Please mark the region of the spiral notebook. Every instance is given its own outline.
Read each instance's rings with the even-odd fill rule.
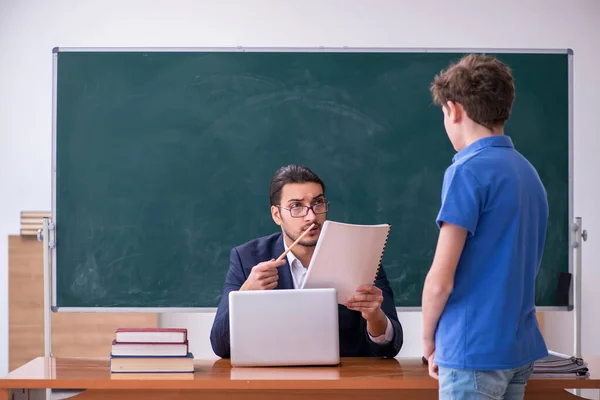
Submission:
[[[335,288],[337,292],[338,303],[343,304],[349,296],[356,294],[356,288],[360,285],[374,283],[384,252],[391,225],[387,224],[373,225],[359,225],[342,223],[331,221],[325,221],[306,275],[302,288]]]

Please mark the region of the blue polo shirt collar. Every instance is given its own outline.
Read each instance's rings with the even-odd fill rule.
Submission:
[[[490,147],[505,147],[514,148],[513,142],[509,136],[501,135],[495,135],[482,138],[473,143],[456,153],[453,158],[453,162],[454,162],[468,156],[485,148]]]

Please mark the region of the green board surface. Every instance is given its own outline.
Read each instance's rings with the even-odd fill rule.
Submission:
[[[268,193],[270,179],[278,166],[301,163],[313,169],[326,182],[326,195],[331,203],[328,220],[359,224],[391,223],[392,227],[383,261],[399,307],[420,307],[422,287],[434,253],[438,231],[435,220],[439,207],[442,179],[454,153],[444,131],[442,112],[432,104],[429,87],[434,75],[463,54],[442,52],[210,51],[60,51],[55,53],[56,105],[54,212],[56,232],[54,305],[59,308],[154,308],[217,307],[232,247],[278,230],[270,216]],[[548,192],[550,215],[545,254],[537,281],[536,305],[558,306],[556,292],[560,272],[569,272],[569,54],[565,53],[503,53],[495,54],[513,68],[517,91],[512,115],[505,132],[538,170]]]

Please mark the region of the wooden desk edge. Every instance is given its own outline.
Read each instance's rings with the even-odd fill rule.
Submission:
[[[124,373],[114,379],[105,379],[110,373],[106,370],[102,379],[36,378],[30,379],[21,377],[13,378],[9,376],[0,378],[0,389],[76,389],[81,390],[90,389],[113,390],[230,390],[234,391],[247,390],[251,391],[268,390],[292,390],[307,391],[316,389],[323,390],[355,390],[366,389],[378,391],[383,390],[438,390],[438,382],[426,375],[421,376],[407,377],[403,379],[390,379],[390,374],[376,371],[361,376],[338,379],[236,379],[218,378],[212,379],[209,375],[213,372],[199,366],[193,376],[188,379],[169,379],[167,373],[164,379],[141,379],[133,377],[129,380]],[[529,379],[527,386],[527,391],[538,391],[562,389],[600,389],[600,379],[580,378],[534,378]],[[39,357],[20,367],[25,369],[31,364],[36,363],[53,364],[54,359]],[[403,359],[410,361],[414,363],[414,359]],[[424,375],[426,370],[423,365]],[[227,367],[220,370],[226,371]]]
[[[0,388],[11,389],[17,388],[34,389],[74,389],[129,390],[167,390],[171,389],[184,390],[230,390],[234,391],[287,390],[309,391],[317,389],[322,390],[356,390],[367,389],[376,391],[381,390],[438,390],[437,380],[410,380],[403,382],[390,382],[390,380],[382,380],[366,378],[357,378],[356,380],[348,379],[347,381],[333,380],[223,380],[198,379],[180,380],[65,380],[39,379],[35,380],[21,379],[0,379]]]

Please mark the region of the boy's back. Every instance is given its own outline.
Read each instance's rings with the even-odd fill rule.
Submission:
[[[429,363],[430,376],[439,379],[439,399],[477,399],[502,398],[508,400],[522,400],[526,383],[532,373],[534,360],[546,356],[547,350],[535,316],[535,280],[541,261],[547,228],[548,208],[545,190],[533,166],[514,149],[511,139],[504,135],[504,128],[510,116],[515,96],[514,79],[510,68],[495,57],[481,54],[468,54],[436,76],[430,88],[434,102],[442,107],[446,133],[457,153],[444,177],[441,208],[437,220],[440,232],[433,262],[425,280],[422,299],[423,311],[423,352]]]
[[[508,369],[530,363],[546,355],[547,351],[536,320],[534,300],[536,276],[539,268],[545,241],[548,207],[545,190],[535,169],[513,146],[511,138],[500,135],[480,139],[457,153],[451,166],[446,171],[442,193],[442,206],[437,220],[440,225],[446,221],[469,231],[456,271],[454,287],[441,317],[436,335],[436,360],[438,365],[454,368],[485,370]]]

